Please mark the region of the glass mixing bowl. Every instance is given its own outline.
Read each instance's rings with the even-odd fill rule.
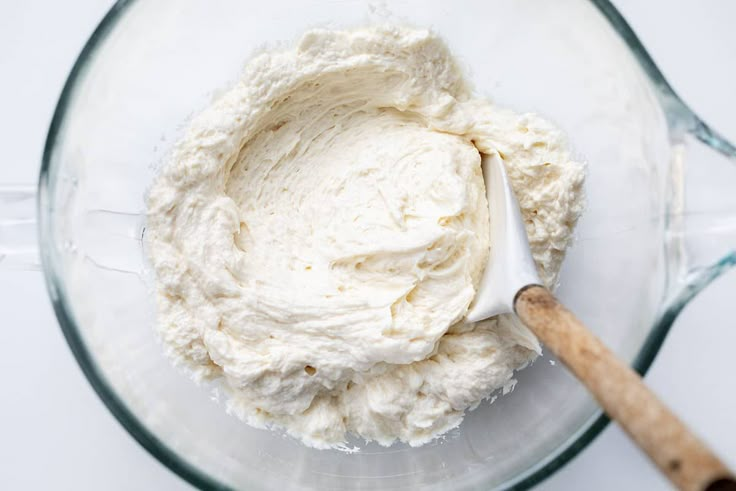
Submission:
[[[224,411],[216,387],[198,387],[164,358],[152,327],[152,294],[140,251],[145,224],[143,196],[161,160],[191,114],[206,105],[213,93],[235,79],[246,58],[265,45],[292,40],[309,27],[341,27],[390,22],[434,27],[467,66],[478,92],[493,98],[499,105],[542,113],[566,130],[578,155],[588,162],[587,207],[562,272],[558,295],[610,346],[641,373],[649,366],[679,310],[706,284],[735,262],[736,150],[699,120],[671,89],[625,22],[606,0],[381,1],[272,1],[139,0],[118,2],[101,23],[79,57],[63,90],[48,136],[38,190],[39,244],[50,296],[69,344],[91,384],[121,423],[150,452],[180,476],[202,489],[408,489],[526,489],[571,459],[602,430],[607,421],[584,389],[560,366],[541,359],[518,374],[516,390],[470,412],[461,426],[442,439],[419,448],[359,443],[359,453],[314,450],[278,433],[250,428]],[[7,210],[24,209],[34,192],[17,188],[2,191],[2,219],[0,264],[20,264],[29,256],[30,224]],[[688,190],[705,186],[712,190],[693,202]]]

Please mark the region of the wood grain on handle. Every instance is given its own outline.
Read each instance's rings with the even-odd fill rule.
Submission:
[[[528,286],[520,291],[515,300],[514,306],[518,316],[561,361],[585,384],[607,414],[619,423],[631,437],[648,455],[677,488],[686,491],[736,491],[736,480],[725,466],[644,384],[640,376],[620,360],[569,311],[557,301],[549,291],[540,286]]]

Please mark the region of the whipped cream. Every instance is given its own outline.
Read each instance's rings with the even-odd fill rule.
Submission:
[[[340,447],[349,432],[388,446],[397,439],[417,446],[461,423],[464,413],[499,388],[513,384],[513,372],[529,363],[541,351],[537,339],[510,315],[472,324],[463,321],[493,244],[479,152],[500,152],[525,218],[532,251],[544,283],[553,286],[582,205],[583,166],[571,160],[565,138],[557,128],[534,114],[515,114],[476,97],[446,45],[432,31],[397,27],[377,27],[348,31],[312,30],[292,49],[264,52],[248,63],[240,80],[193,120],[149,191],[146,249],[156,277],[158,331],[171,358],[187,366],[196,379],[221,379],[229,394],[228,408],[252,426],[278,426],[313,447]]]

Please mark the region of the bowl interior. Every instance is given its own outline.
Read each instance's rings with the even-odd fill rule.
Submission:
[[[558,295],[626,361],[636,358],[657,316],[665,280],[662,257],[664,181],[670,153],[666,123],[652,88],[623,42],[593,5],[583,0],[553,2],[486,0],[448,2],[440,0],[244,2],[238,0],[161,2],[140,0],[123,5],[107,20],[82,58],[60,105],[58,126],[47,155],[41,211],[47,270],[59,316],[77,354],[105,401],[158,457],[197,484],[241,488],[271,488],[288,482],[290,489],[490,488],[529,483],[555,468],[555,459],[580,438],[600,413],[584,390],[547,355],[519,374],[516,390],[470,412],[461,426],[442,439],[417,449],[398,444],[388,448],[356,441],[357,453],[312,450],[281,434],[251,428],[224,412],[216,385],[199,388],[165,359],[152,329],[153,306],[149,279],[143,268],[140,239],[144,222],[143,196],[162,159],[191,114],[204,107],[215,93],[237,77],[244,62],[257,50],[295,40],[306,28],[336,28],[388,22],[431,27],[440,33],[464,63],[478,91],[502,106],[541,113],[565,129],[578,155],[588,163],[587,208],[562,272]]]

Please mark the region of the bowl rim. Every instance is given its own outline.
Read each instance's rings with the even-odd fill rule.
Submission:
[[[75,87],[85,72],[90,60],[125,12],[136,0],[117,0],[95,29],[75,61],[63,87],[52,118],[44,146],[38,184],[38,200],[37,207],[41,256],[46,285],[56,316],[68,345],[88,381],[107,408],[135,440],[161,463],[193,486],[205,490],[228,490],[232,489],[185,460],[163,442],[140,421],[117,394],[95,363],[90,351],[85,344],[65,300],[65,294],[56,262],[52,256],[52,248],[42,245],[52,243],[53,231],[50,217],[54,151]],[[602,14],[628,47],[656,91],[665,114],[679,119],[677,112],[689,111],[672,89],[632,29],[609,0],[586,0]],[[541,482],[569,462],[597,437],[611,420],[599,410],[593,416],[583,423],[575,433],[552,454],[502,485],[500,489],[525,490]],[[670,304],[652,327],[631,367],[643,376],[651,365],[675,319],[690,298],[684,298]]]

